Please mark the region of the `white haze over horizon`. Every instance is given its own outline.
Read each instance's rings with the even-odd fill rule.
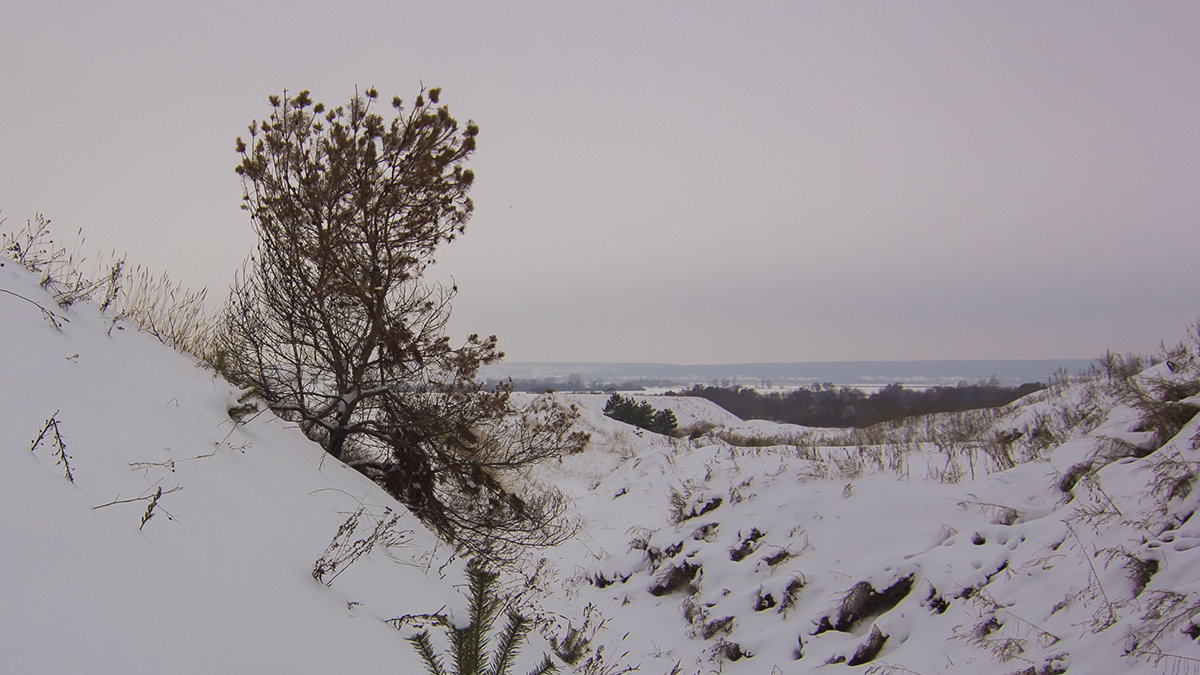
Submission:
[[[81,227],[93,246],[116,249],[220,297],[254,243],[234,169],[233,138],[268,113],[267,94],[310,88],[315,98],[336,105],[369,85],[410,100],[422,84],[441,87],[453,115],[480,123],[475,214],[464,238],[441,249],[433,276],[459,284],[452,336],[496,333],[511,360],[709,363],[863,360],[1084,358],[1176,341],[1200,313],[1200,3],[1029,2],[831,3],[610,2],[604,4],[349,2],[92,3],[48,0],[0,7],[0,213],[10,229],[43,212],[66,235]]]

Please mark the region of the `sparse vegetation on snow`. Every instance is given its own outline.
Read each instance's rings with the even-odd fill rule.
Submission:
[[[888,673],[1195,672],[1199,631],[1192,622],[1200,597],[1192,530],[1197,497],[1192,494],[1200,432],[1196,421],[1200,339],[1194,329],[1188,340],[1151,360],[1109,356],[1086,374],[1058,374],[1047,388],[1004,407],[908,418],[853,431],[723,419],[692,439],[641,437],[601,423],[603,397],[575,395],[593,438],[589,451],[548,470],[585,516],[580,538],[554,552],[570,579],[541,601],[593,606],[623,632],[608,634],[612,646],[640,656],[628,661],[652,672],[741,673],[861,670]],[[665,398],[654,402],[689,413],[688,399]]]

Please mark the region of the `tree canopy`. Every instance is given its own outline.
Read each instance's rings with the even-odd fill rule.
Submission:
[[[519,411],[512,408],[507,387],[487,391],[475,380],[480,366],[502,359],[496,337],[470,336],[456,347],[445,332],[456,290],[421,281],[438,247],[462,234],[474,208],[469,193],[475,175],[463,163],[476,150],[477,124],[460,124],[440,101],[440,89],[421,90],[410,106],[396,96],[390,120],[373,111],[379,93],[370,88],[344,106],[328,108],[303,91],[294,96],[270,96],[270,117],[249,127],[249,140],[236,139],[244,203],[260,240],[230,296],[222,341],[223,367],[233,378],[254,389],[278,415],[298,423],[303,432],[332,455],[372,477],[425,521],[485,556],[507,545],[553,542],[567,533],[559,519],[561,505],[553,494],[519,495],[504,475],[526,464],[579,449],[587,438],[570,431],[576,413],[546,401]]]

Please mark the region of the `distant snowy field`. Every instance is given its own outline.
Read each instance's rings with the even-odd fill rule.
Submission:
[[[722,365],[685,365],[654,363],[564,363],[502,362],[484,367],[480,372],[483,378],[525,380],[548,380],[564,385],[573,381],[588,387],[594,382],[615,384],[657,380],[668,382],[675,388],[696,384],[789,390],[827,382],[872,391],[897,382],[912,388],[956,385],[961,382],[975,383],[995,379],[999,384],[1013,386],[1030,382],[1045,381],[1061,368],[1074,373],[1086,369],[1091,359],[1042,359],[1035,360],[873,361],[726,364]]]
[[[702,398],[643,397],[698,432],[693,440],[656,435],[608,419],[602,412],[608,395],[554,394],[580,411],[579,427],[593,437],[586,451],[532,469],[527,480],[568,494],[580,534],[559,547],[534,551],[504,579],[540,625],[513,672],[522,675],[573,628],[584,646],[574,665],[559,661],[560,671],[592,675],[694,673],[1183,673],[1200,671],[1200,557],[1199,490],[1192,490],[1200,419],[1155,442],[1135,411],[1093,380],[1045,390],[997,411],[936,416],[856,433],[742,420]],[[31,275],[7,260],[0,270],[0,346],[4,350],[0,468],[0,573],[2,673],[425,672],[405,638],[423,625],[417,615],[445,612],[461,620],[463,562],[386,494],[267,413],[235,423],[228,414],[240,392],[191,360],[101,315],[88,303],[61,310]],[[389,512],[400,514],[398,526],[326,586],[311,575],[343,524],[361,508],[361,524],[351,538],[365,537]],[[1137,377],[1146,384],[1197,381],[1194,357],[1170,372],[1164,363]],[[1200,407],[1194,392],[1178,405]]]

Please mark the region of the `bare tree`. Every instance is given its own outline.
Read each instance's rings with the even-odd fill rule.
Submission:
[[[581,449],[587,437],[570,431],[577,412],[547,403],[516,412],[510,404],[508,388],[485,390],[476,379],[480,366],[502,359],[495,337],[471,336],[457,348],[444,333],[456,289],[421,283],[437,247],[461,235],[474,207],[468,195],[475,175],[462,164],[475,149],[478,127],[471,121],[462,128],[439,101],[440,89],[422,90],[410,107],[394,97],[390,122],[371,110],[379,95],[371,88],[345,106],[327,109],[303,91],[292,98],[271,96],[270,118],[250,125],[250,141],[237,140],[245,203],[261,240],[228,301],[220,367],[234,379],[254,388],[277,414],[296,423],[328,452],[371,477],[442,534],[493,558],[524,544],[553,544],[570,533],[561,520],[562,502],[555,494],[519,495],[507,477],[525,465]]]

